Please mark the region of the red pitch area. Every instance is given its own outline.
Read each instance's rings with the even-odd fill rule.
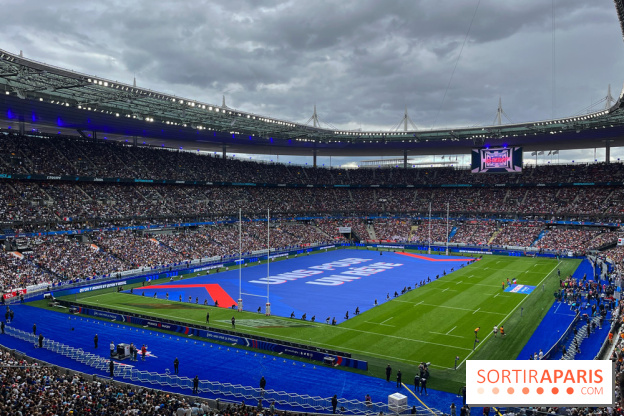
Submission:
[[[464,259],[466,258],[458,259],[435,259],[428,257],[416,254],[403,252],[396,252],[396,254],[404,255],[407,256],[421,259],[434,262],[453,262],[451,261],[460,262],[468,262],[472,259]]]
[[[232,306],[237,304],[225,290],[218,284],[166,284],[162,285],[158,285],[141,287],[140,289],[159,289],[157,290],[176,289],[204,288],[212,299],[213,301],[218,301],[219,307],[227,308],[231,308]]]

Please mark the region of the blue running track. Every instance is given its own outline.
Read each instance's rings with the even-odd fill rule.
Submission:
[[[261,376],[265,376],[269,389],[329,398],[335,394],[343,398],[364,400],[365,394],[370,394],[375,402],[387,402],[387,396],[399,391],[406,395],[410,406],[420,404],[404,388],[397,389],[394,381],[387,383],[383,379],[339,370],[321,365],[305,364],[297,361],[266,355],[259,352],[249,352],[188,337],[158,333],[145,328],[128,327],[118,323],[103,321],[44,310],[26,305],[14,305],[15,319],[10,325],[27,332],[31,332],[33,323],[37,323],[38,332],[50,339],[106,357],[109,353],[109,343],[134,343],[138,345],[147,344],[150,354],[145,361],[132,362],[124,360],[124,364],[135,365],[139,370],[163,373],[173,370],[173,361],[177,356],[180,361],[179,375],[193,378],[196,374],[201,379],[257,387]],[[35,348],[30,344],[7,335],[0,335],[1,344],[21,351],[33,357],[90,374],[99,371],[47,350]],[[422,400],[430,406],[447,412],[452,401],[461,408],[461,399],[453,394],[431,390]],[[93,338],[97,332],[99,339],[99,349],[94,349]],[[180,393],[181,391],[164,387],[163,389]],[[100,372],[100,376],[106,376],[106,372]],[[404,382],[411,383],[411,379]],[[152,388],[156,386],[145,385]]]

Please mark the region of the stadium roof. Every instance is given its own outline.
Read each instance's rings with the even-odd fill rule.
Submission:
[[[383,156],[453,154],[467,153],[473,147],[505,145],[522,146],[528,151],[539,150],[592,148],[609,146],[624,146],[624,111],[621,93],[615,104],[604,110],[580,116],[525,123],[432,130],[384,131],[352,131],[328,129],[250,113],[216,104],[211,104],[113,81],[103,77],[88,75],[42,63],[0,49],[0,120],[11,122],[23,121],[26,127],[49,131],[73,129],[82,132],[93,132],[114,139],[136,137],[138,142],[211,151],[235,153],[298,155],[311,156],[315,150],[319,156]],[[619,19],[624,32],[624,0],[614,0]]]

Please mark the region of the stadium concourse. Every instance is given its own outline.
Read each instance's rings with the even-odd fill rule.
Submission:
[[[472,175],[468,170],[449,168],[328,169],[225,159],[188,152],[39,134],[20,135],[8,130],[0,131],[0,174],[0,224],[4,250],[0,254],[0,285],[7,300],[21,293],[116,278],[120,273],[146,274],[189,266],[234,261],[239,255],[239,232],[242,255],[252,259],[267,248],[266,210],[270,209],[270,249],[296,251],[329,244],[411,244],[425,248],[482,251],[510,250],[519,255],[594,256],[595,261],[608,262],[611,284],[621,275],[624,250],[617,243],[624,211],[624,165],[599,163],[532,167],[513,175]],[[321,377],[357,383],[380,392],[378,399],[390,391],[384,381],[347,372],[325,373]],[[45,336],[62,342],[67,330],[65,316],[48,312],[50,327]],[[16,306],[17,318],[12,325],[27,331],[40,311],[27,305]],[[141,398],[134,406],[161,406],[170,411],[174,403],[157,393],[149,399],[144,390],[133,393]],[[129,400],[126,387],[104,387],[87,381],[69,382],[89,384],[96,397],[107,397],[121,389],[122,404]],[[76,328],[74,341],[89,345],[96,326],[103,323],[84,319],[84,330]],[[110,325],[100,333],[103,346],[129,328]],[[62,391],[55,370],[35,370],[39,378],[48,374],[51,391]],[[43,350],[25,352],[70,368],[69,362]],[[445,411],[452,398],[439,393],[429,404]],[[27,388],[4,370],[4,379],[16,385],[14,395]],[[225,383],[229,374],[242,368],[222,366],[219,378]],[[3,335],[1,344],[23,350],[25,346]],[[271,372],[284,384],[287,373],[271,367]],[[170,363],[169,351],[158,369],[164,370]],[[256,385],[258,376],[254,372],[245,382]],[[336,395],[336,385],[320,393]],[[360,400],[367,393],[353,387]],[[240,231],[238,218],[240,208],[243,219]],[[339,227],[349,227],[349,232],[340,232]]]

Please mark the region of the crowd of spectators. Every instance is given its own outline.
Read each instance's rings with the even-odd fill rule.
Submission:
[[[452,221],[447,227],[447,220],[434,219],[432,221],[424,220],[418,224],[416,229],[412,233],[410,240],[412,242],[425,243],[432,242],[430,243],[439,242],[446,242],[449,233],[454,226]]]
[[[305,224],[297,223],[299,222],[285,222],[277,223],[271,227],[271,248],[282,248],[301,247],[308,246],[315,243],[327,243],[331,241],[327,236],[316,227]]]
[[[185,230],[176,233],[156,234],[154,236],[159,242],[178,253],[186,259],[198,259],[210,257],[212,243],[206,229],[204,228],[197,231]]]
[[[612,245],[616,243],[618,238],[618,233],[611,231],[604,230],[594,237],[591,241],[588,246],[589,249],[597,250]]]
[[[583,253],[587,251],[592,240],[600,234],[603,230],[595,229],[570,229],[559,227],[552,227],[543,237],[536,242],[535,246],[541,249],[544,249],[558,251],[570,251],[578,253]]]
[[[37,239],[37,243],[32,246],[32,260],[39,268],[51,272],[63,281],[73,279],[99,276],[127,269],[127,264],[116,257],[100,249],[97,245],[86,242],[82,242],[75,238],[67,236],[50,236]]]
[[[50,208],[47,201],[50,201],[43,192],[37,183],[17,182],[5,182],[0,184],[0,190],[2,197],[0,200],[0,207],[1,221],[8,222],[14,222],[31,221],[35,220],[44,221],[56,220],[58,218]]]
[[[536,240],[544,228],[543,224],[539,222],[517,222],[515,221],[502,223],[499,231],[491,242],[491,245],[496,246],[501,246],[506,247],[510,246],[525,247],[530,247]]]
[[[25,239],[29,246],[12,254],[6,250],[0,260],[3,288],[20,287],[45,282],[75,281],[122,271],[138,269],[148,270],[179,265],[193,260],[219,257],[226,258],[259,253],[267,248],[267,222],[244,220],[239,228],[239,222],[224,222],[196,227],[169,227],[140,230],[119,229],[111,230],[94,229],[89,232],[69,235],[45,235]],[[312,245],[349,241],[390,241],[428,244],[430,231],[432,243],[446,242],[447,234],[452,236],[450,243],[497,246],[536,247],[540,249],[580,253],[607,247],[616,243],[617,233],[604,228],[584,228],[570,229],[553,226],[547,229],[543,222],[501,222],[486,220],[451,221],[448,225],[445,219],[424,220],[400,219],[364,219],[351,217],[339,219],[321,219],[313,221],[271,220],[270,231],[270,249],[298,249]],[[351,233],[340,233],[340,227],[350,227]],[[543,238],[536,240],[542,232]]]
[[[346,241],[347,239],[351,239],[361,241],[366,241],[372,239],[368,231],[366,222],[363,220],[355,218],[345,218],[340,220],[328,219],[317,220],[315,224],[324,234],[330,237],[330,241]],[[341,227],[346,228],[350,228],[352,232],[341,234],[339,231]]]
[[[605,256],[613,261],[615,272],[620,275],[624,274],[624,246],[617,246],[607,250],[603,252]]]
[[[575,192],[570,190],[574,188],[563,188],[568,191],[566,197],[567,203],[561,212],[575,214],[591,214],[604,213],[609,208],[608,199],[611,194],[616,189],[604,187],[596,187],[590,192]]]
[[[34,416],[57,415],[83,415],[87,414],[112,415],[200,415],[213,414],[215,409],[211,409],[207,400],[196,398],[191,399],[172,393],[116,383],[106,379],[94,379],[71,373],[55,366],[40,365],[31,362],[10,352],[0,352],[0,398],[0,415],[30,415]]]
[[[556,196],[559,190],[558,188],[537,188],[527,192],[525,192],[517,207],[518,211],[523,212],[553,214],[557,212],[559,205]],[[522,194],[522,190],[517,192]]]
[[[464,225],[460,226],[455,234],[451,239],[451,242],[456,243],[464,243],[470,245],[488,245],[491,238],[498,228],[496,222],[492,221],[467,221]]]
[[[104,178],[109,177],[236,182],[320,184],[402,185],[424,183],[435,185],[449,184],[474,185],[487,185],[525,183],[599,182],[608,177],[611,182],[624,179],[624,164],[618,163],[609,164],[603,163],[559,165],[526,166],[522,173],[511,175],[476,175],[465,169],[458,169],[454,167],[420,168],[385,167],[352,169],[303,166],[279,163],[266,163],[230,158],[225,160],[220,157],[187,150],[159,148],[150,146],[132,146],[125,143],[111,142],[86,138],[37,133],[21,135],[16,132],[10,130],[0,132],[0,145],[11,157],[2,158],[5,173],[27,173],[53,175],[78,175]]]
[[[605,213],[607,214],[624,215],[624,187],[619,187],[614,189],[608,198],[605,202],[607,206]]]
[[[151,268],[163,265],[179,263],[186,260],[183,255],[165,246],[155,239],[146,235],[141,235],[131,231],[125,230],[114,232],[95,232],[93,235],[94,244],[102,249],[111,256],[123,261],[128,269]]]
[[[376,215],[384,213],[418,215],[427,215],[430,205],[433,212],[444,216],[447,211],[453,216],[469,215],[514,217],[520,215],[526,218],[536,216],[544,219],[559,218],[594,218],[600,221],[619,222],[620,191],[613,188],[529,188],[515,189],[485,188],[476,189],[468,188],[303,188],[143,184],[30,181],[0,181],[0,221],[18,226],[31,222],[43,224],[84,221],[138,218],[147,221],[154,218],[173,217],[195,218],[211,216],[238,215],[239,208],[247,216],[263,217],[268,209],[275,215]]]
[[[239,256],[239,228],[237,223],[201,227],[197,229],[182,228],[168,231],[137,232],[128,230],[110,231],[96,231],[76,236],[45,236],[28,239],[30,245],[21,253],[2,252],[0,259],[0,270],[2,274],[2,290],[45,282],[51,283],[81,280],[127,270],[160,268],[176,265],[196,259]],[[292,221],[275,221],[271,223],[270,238],[271,249],[294,249],[334,241],[314,225]],[[243,223],[240,231],[243,255],[267,249],[267,233],[266,222],[247,222]]]
[[[387,213],[426,216],[430,208],[439,217],[448,212],[452,217],[489,218],[585,219],[591,217],[603,221],[620,221],[624,197],[621,187],[609,186],[557,187],[548,184],[567,182],[599,182],[605,178],[615,181],[624,179],[624,163],[528,167],[519,175],[474,175],[469,171],[449,167],[408,169],[396,168],[344,169],[257,162],[178,150],[164,149],[73,137],[37,135],[0,132],[0,171],[9,173],[150,179],[199,180],[215,182],[268,183],[311,185],[382,185],[373,188],[321,187],[286,187],[160,184],[156,183],[28,181],[0,180],[0,223],[5,234],[59,230],[93,229],[83,241],[64,238],[43,238],[23,260],[5,256],[1,266],[6,272],[3,279],[6,288],[15,283],[37,282],[47,275],[57,279],[78,278],[134,268],[149,268],[207,257],[236,255],[239,250],[237,225],[206,226],[200,229],[142,235],[130,231],[108,232],[100,229],[118,226],[210,221],[236,217],[240,208],[245,218],[264,218],[268,208],[273,216],[283,218],[299,216],[348,216],[342,220],[316,220],[312,223],[280,221],[272,224],[271,247],[276,248],[294,247],[329,241],[343,241],[351,236],[338,233],[338,227],[351,227],[357,240],[393,240],[425,243],[429,241],[429,222],[409,219],[391,220],[360,219]],[[431,242],[445,242],[451,233],[453,243],[477,245],[517,246],[556,250],[583,251],[608,247],[618,238],[613,231],[602,230],[549,228],[542,239],[535,241],[545,228],[543,221],[506,223],[490,221],[453,220],[447,230],[446,220],[433,220],[431,224]],[[242,235],[242,253],[266,249],[265,222],[245,222]],[[410,188],[404,187],[388,188],[383,185],[462,185],[457,187]],[[495,187],[499,184],[537,184],[541,186]],[[486,185],[471,188],[463,185]]]
[[[420,207],[416,203],[416,192],[410,189],[398,188],[377,188],[376,191],[377,199],[382,212],[399,213],[409,213],[418,211]]]
[[[373,224],[375,235],[377,240],[383,240],[399,242],[408,242],[412,226],[410,221],[403,219],[388,219],[386,220],[376,220]]]
[[[7,292],[13,289],[22,288],[30,285],[34,285],[46,282],[55,281],[55,277],[46,272],[42,269],[34,265],[28,258],[30,256],[15,252],[9,252],[2,250],[0,253],[0,292]]]
[[[309,215],[403,213],[426,215],[427,211],[455,214],[507,214],[553,218],[562,216],[621,220],[624,210],[624,189],[613,186],[557,187],[549,184],[624,180],[624,163],[526,167],[520,175],[472,175],[469,170],[450,168],[403,168],[342,169],[257,162],[184,151],[122,144],[72,137],[0,133],[0,173],[59,175],[222,182],[315,185],[382,185],[374,188],[353,188],[339,187],[307,188],[63,182],[53,181],[0,181],[0,222],[17,232],[41,230],[37,223],[56,230],[88,228],[96,220],[99,228],[112,225],[130,225],[191,218],[231,218],[240,210],[249,218],[262,218],[269,208],[274,215],[305,214]],[[199,258],[237,256],[239,249],[239,227],[234,223],[162,232],[95,231],[81,238],[45,236],[30,240],[30,247],[22,253],[0,252],[0,288],[4,291],[33,284],[79,279],[125,270],[177,264]],[[443,242],[454,232],[451,242],[473,245],[518,246],[581,253],[613,245],[618,234],[608,229],[547,227],[541,222],[464,221],[393,219],[381,220],[348,218],[315,220],[311,222],[271,221],[270,248],[302,247],[316,243],[344,241],[351,236],[338,233],[338,227],[351,227],[357,240],[384,240],[420,242]],[[50,411],[81,414],[92,408],[116,414],[169,414],[186,405],[173,395],[112,385],[63,374],[52,368],[28,365],[5,352],[0,356],[1,388],[0,413],[45,414]],[[242,253],[267,249],[265,221],[245,221],[241,228]],[[603,253],[614,260],[618,273],[624,268],[624,249],[620,245]],[[441,188],[383,188],[384,185],[461,185]],[[541,186],[497,188],[498,184],[537,184]],[[472,188],[464,185],[487,185]]]

